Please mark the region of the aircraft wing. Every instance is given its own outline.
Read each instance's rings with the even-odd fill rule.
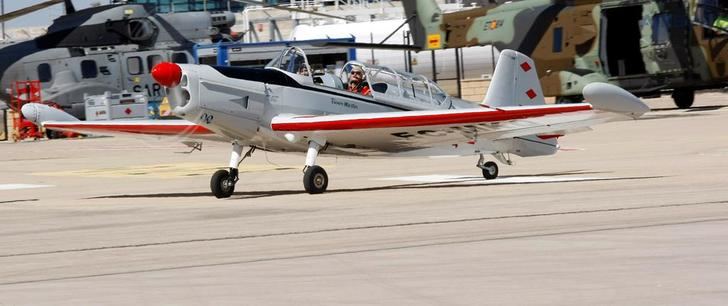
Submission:
[[[492,108],[481,108],[457,110],[416,111],[317,116],[303,116],[285,115],[274,117],[271,126],[274,131],[292,135],[285,135],[289,139],[323,139],[328,144],[346,148],[359,148],[380,150],[386,152],[399,152],[420,149],[442,145],[473,143],[479,140],[496,140],[535,135],[545,139],[561,136],[568,132],[582,131],[592,125],[618,119],[632,118],[617,113],[605,112],[594,110],[591,104],[581,104],[527,106]]]
[[[130,135],[173,136],[188,136],[193,137],[200,136],[213,135],[213,132],[204,127],[188,121],[180,119],[171,119],[169,120],[125,120],[103,121],[50,121],[42,122],[42,126],[48,129],[59,131],[73,132],[82,134],[101,135],[115,136],[120,135]]]
[[[186,139],[200,139],[222,141],[226,140],[204,127],[183,119],[155,120],[142,119],[138,120],[90,121],[81,121],[62,111],[39,103],[28,103],[23,106],[22,111],[23,115],[31,121],[48,129],[52,130],[102,136],[121,136],[125,135],[161,137],[174,137]]]

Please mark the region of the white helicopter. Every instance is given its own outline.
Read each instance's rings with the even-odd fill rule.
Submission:
[[[215,171],[211,180],[211,192],[218,198],[230,197],[235,190],[240,163],[257,149],[269,151],[306,153],[303,182],[306,191],[312,194],[323,193],[327,188],[329,179],[325,170],[316,164],[318,154],[377,157],[467,155],[479,156],[477,167],[481,168],[485,179],[496,179],[499,171],[496,162],[486,161],[485,154],[489,154],[502,163],[511,164],[510,154],[525,157],[555,154],[558,150],[557,138],[569,133],[587,130],[589,126],[610,121],[634,119],[649,111],[649,107],[629,92],[610,84],[594,83],[585,87],[583,94],[589,103],[546,105],[532,59],[511,49],[501,52],[492,82],[482,103],[478,104],[451,97],[434,83],[424,77],[357,62],[347,62],[339,74],[312,72],[305,55],[298,47],[287,48],[263,69],[165,63],[155,66],[153,75],[157,82],[165,86],[175,114],[185,120],[137,120],[94,122],[80,121],[62,111],[39,104],[26,104],[22,110],[25,117],[48,129],[107,135],[132,134],[175,135],[183,132],[187,137],[230,142],[233,146],[228,170]],[[350,78],[358,82],[350,92],[344,85]]]

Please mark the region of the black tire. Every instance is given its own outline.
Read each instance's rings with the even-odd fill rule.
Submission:
[[[61,138],[62,134],[61,136],[60,133],[52,130],[46,129],[45,133],[48,140],[49,139],[54,139]]]
[[[491,161],[487,162],[481,167],[483,176],[486,180],[490,180],[494,179],[498,177],[498,171],[499,173],[498,165],[494,162]]]
[[[688,109],[693,105],[695,92],[691,89],[675,89],[672,94],[672,97],[676,106],[680,109]]]
[[[326,171],[322,167],[318,166],[312,166],[307,168],[304,174],[303,181],[305,190],[310,194],[319,194],[325,192],[328,185],[328,177]]]
[[[229,172],[226,170],[217,170],[213,175],[211,179],[210,185],[213,195],[217,198],[226,198],[230,197],[233,193],[235,188],[235,182],[232,182],[229,180],[230,176]]]

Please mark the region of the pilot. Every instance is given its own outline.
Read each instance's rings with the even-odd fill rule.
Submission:
[[[354,65],[349,73],[348,91],[358,93],[364,95],[370,95],[371,93],[369,85],[364,79],[364,72],[362,67]]]
[[[308,68],[305,64],[301,64],[298,69],[297,74],[305,76],[310,76]]]

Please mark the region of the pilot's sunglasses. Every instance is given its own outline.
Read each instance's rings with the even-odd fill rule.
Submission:
[[[350,73],[352,74],[356,74],[363,75],[363,73],[359,71],[354,71]]]

